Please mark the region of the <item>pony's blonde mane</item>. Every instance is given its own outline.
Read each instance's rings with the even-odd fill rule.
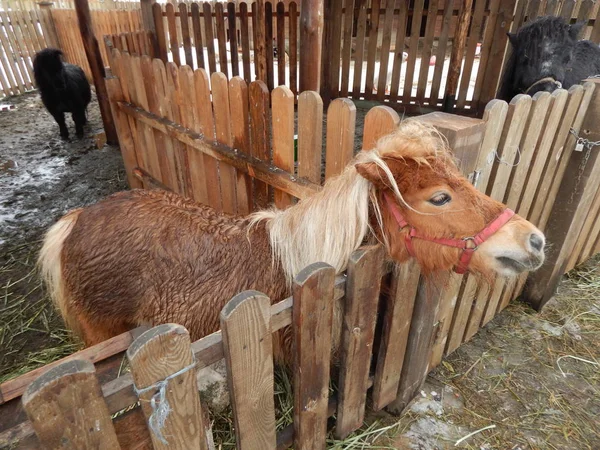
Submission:
[[[279,263],[290,284],[297,273],[310,264],[323,261],[334,267],[338,273],[344,271],[351,255],[368,237],[373,242],[377,235],[370,230],[369,217],[370,204],[380,230],[384,229],[381,210],[374,185],[358,173],[355,166],[372,162],[380,169],[384,177],[383,181],[395,195],[398,201],[412,209],[404,200],[392,173],[384,160],[385,157],[412,159],[421,164],[429,165],[429,161],[441,153],[449,154],[445,141],[434,128],[412,120],[406,120],[391,134],[379,140],[373,150],[361,151],[339,176],[329,180],[321,191],[300,201],[296,205],[285,210],[271,209],[254,213],[250,217],[250,227],[261,221],[266,221],[275,265]],[[389,251],[389,246],[385,233],[379,233],[385,246]]]

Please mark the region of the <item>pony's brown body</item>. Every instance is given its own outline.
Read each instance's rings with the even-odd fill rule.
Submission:
[[[219,329],[219,314],[226,301],[245,289],[255,289],[278,301],[284,298],[287,290],[283,273],[275,268],[264,222],[248,230],[248,220],[218,213],[213,209],[164,191],[133,190],[116,194],[90,207],[72,212],[73,226],[63,245],[62,260],[71,262],[63,266],[67,308],[77,319],[72,326],[79,328],[89,346],[141,324],[176,322],[188,328],[192,339],[198,339]]]

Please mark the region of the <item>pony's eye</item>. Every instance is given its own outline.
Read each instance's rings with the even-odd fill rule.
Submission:
[[[447,194],[445,193],[441,193],[436,195],[429,200],[430,203],[436,206],[442,206],[446,204],[451,201],[451,197]]]

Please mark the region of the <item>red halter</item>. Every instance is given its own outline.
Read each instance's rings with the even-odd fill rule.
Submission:
[[[513,217],[515,213],[511,209],[507,208],[480,232],[473,236],[458,239],[440,238],[432,238],[421,234],[413,227],[409,225],[402,215],[398,207],[388,193],[384,193],[387,204],[401,229],[406,227],[410,227],[410,231],[406,234],[405,241],[406,249],[411,256],[415,257],[415,255],[411,239],[416,238],[443,245],[463,249],[458,264],[453,271],[459,274],[464,274],[467,270],[472,257],[478,247],[495,233]],[[468,246],[471,241],[473,246]]]

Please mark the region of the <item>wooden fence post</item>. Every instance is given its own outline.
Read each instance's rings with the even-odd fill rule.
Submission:
[[[351,256],[348,266],[344,316],[343,320],[339,387],[339,397],[337,418],[335,434],[339,438],[344,438],[357,428],[361,426],[364,420],[369,371],[372,357],[373,343],[380,291],[380,281],[382,277],[383,250],[381,246],[371,246],[358,249]]]
[[[106,136],[108,144],[118,144],[118,139],[105,84],[104,85],[105,71],[97,39],[94,34],[93,27],[88,0],[75,0],[75,6],[81,35],[88,62],[91,70]]]
[[[172,324],[163,324],[148,330],[134,341],[127,351],[127,357],[131,365],[132,375],[140,400],[141,408],[147,420],[154,449],[190,449],[209,450],[206,435],[207,430],[204,423],[196,379],[195,361],[192,353],[189,333],[183,326]]]
[[[323,28],[324,0],[302,0],[300,14],[300,68],[299,91],[300,93],[307,90],[320,91],[322,36]]]
[[[270,302],[268,297],[256,291],[245,291],[236,296],[226,304],[221,313],[221,325],[230,396],[233,410],[237,449],[242,450],[268,450],[276,448],[274,397],[273,351]]]
[[[464,0],[459,14],[453,41],[450,60],[443,106],[444,111],[451,112],[454,108],[454,103],[457,95],[458,83],[460,75],[469,25],[470,22],[473,0]]]
[[[149,35],[153,53],[157,58],[160,54],[160,50],[156,34],[156,28],[155,24],[153,8],[153,4],[156,3],[156,0],[140,0],[140,4],[142,20],[142,28],[150,33]],[[191,61],[189,65],[191,66]]]
[[[600,167],[599,148],[586,146],[580,151],[573,151],[557,194],[557,199],[550,214],[545,231],[547,242],[551,244],[546,249],[546,261],[541,269],[529,275],[522,296],[535,308],[540,310],[554,294],[563,275],[574,247],[585,221],[586,216],[592,203],[600,181]],[[589,79],[595,86],[587,113],[583,121],[579,134],[583,138],[593,142],[600,140],[600,79]],[[575,139],[567,140],[567,145],[575,145]]]
[[[327,429],[329,386],[334,295],[335,268],[323,263],[315,263],[302,270],[294,280],[293,291],[294,302],[292,311],[293,319],[292,331],[294,338],[294,448],[298,450],[308,450],[325,449]]]
[[[29,385],[22,397],[23,406],[43,447],[49,449],[72,448],[98,448],[116,450],[120,448],[107,406],[104,400],[100,386],[96,377],[94,365],[89,361],[78,359],[65,362],[49,370]]]

